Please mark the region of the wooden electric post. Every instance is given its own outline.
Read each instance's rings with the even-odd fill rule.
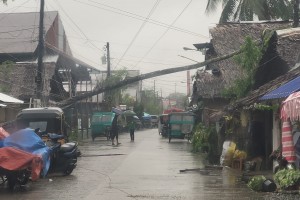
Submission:
[[[41,0],[40,8],[40,12],[39,29],[39,34],[38,53],[38,64],[36,80],[37,88],[36,94],[37,98],[41,100],[42,107],[43,105],[44,104],[43,99],[44,101],[43,94],[43,78],[44,72],[43,65],[44,47],[44,38],[43,34],[44,28],[44,0]]]

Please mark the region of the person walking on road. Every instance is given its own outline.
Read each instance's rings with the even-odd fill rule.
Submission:
[[[116,138],[116,142],[117,146],[119,144],[118,139],[118,122],[117,124],[118,115],[115,115],[115,116],[112,123],[111,132],[111,137],[112,145],[115,145],[114,140],[114,138]]]
[[[134,120],[130,120],[132,121],[129,123],[129,128],[131,141],[134,141],[134,134],[135,128],[135,124]]]

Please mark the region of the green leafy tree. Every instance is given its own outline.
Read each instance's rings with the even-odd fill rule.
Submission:
[[[105,101],[108,107],[110,108],[115,106],[119,104],[122,98],[122,96],[121,91],[126,88],[126,84],[125,86],[113,89],[110,90],[105,92]],[[128,71],[124,68],[125,69],[114,71],[114,73],[113,74],[100,84],[97,85],[99,86],[103,85],[105,87],[115,84],[125,79],[128,74]]]
[[[224,22],[241,20],[242,21],[253,21],[255,16],[260,20],[282,19],[284,20],[291,19],[293,15],[293,3],[297,3],[289,0],[208,0],[206,11],[208,13],[214,12],[220,3],[222,3],[222,11],[220,19],[220,23]],[[294,0],[297,1],[299,6],[299,0]]]
[[[256,72],[259,62],[261,59],[263,50],[266,49],[266,46],[260,47],[249,37],[247,37],[246,36],[245,43],[242,47],[242,53],[234,57],[235,61],[241,66],[243,72],[243,76],[235,80],[233,85],[230,87],[225,89],[222,93],[224,97],[233,98],[240,98],[245,96],[251,89],[254,83],[254,76]],[[266,45],[268,44],[267,42]]]
[[[135,103],[135,99],[132,97],[127,93],[123,95],[122,96],[121,103],[122,105],[126,105],[130,107],[133,107]]]
[[[144,112],[146,112],[152,114],[157,114],[161,113],[161,109],[159,105],[159,102],[156,95],[152,89],[148,89],[144,90],[144,98],[142,98],[147,100],[142,102],[143,104]]]

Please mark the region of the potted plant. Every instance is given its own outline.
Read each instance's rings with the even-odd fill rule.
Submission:
[[[262,191],[263,189],[263,184],[266,179],[265,177],[261,175],[257,175],[257,176],[252,177],[248,183],[247,182],[247,186],[251,189],[255,191]]]
[[[295,169],[283,169],[279,171],[274,175],[274,180],[278,183],[279,187],[284,190],[295,190],[299,188],[300,178],[300,171]]]

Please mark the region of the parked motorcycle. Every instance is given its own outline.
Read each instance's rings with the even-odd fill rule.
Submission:
[[[62,144],[58,141],[64,138],[64,137],[65,136],[53,133],[48,133],[48,136],[50,140],[46,142],[47,146],[50,148],[50,160],[51,158],[49,173],[56,172],[61,172],[66,175],[70,175],[72,172],[76,167],[77,163],[78,147],[78,143],[74,142],[71,142],[63,144]]]
[[[0,176],[2,180],[2,184],[3,183],[7,182],[10,190],[13,190],[16,184],[21,185],[25,185],[28,183],[31,173],[29,169],[17,170],[13,170],[15,171],[8,170],[1,168],[0,169]]]
[[[33,181],[37,180],[42,175],[43,175],[42,171],[47,172],[49,164],[49,149],[41,139],[41,138],[34,133],[31,129],[22,129],[6,137],[2,141],[2,146],[0,149],[0,179],[2,183],[8,183],[9,189],[13,190],[16,184],[19,185],[25,185],[30,179]]]
[[[4,147],[0,149],[0,155],[3,159],[0,162],[0,177],[3,183],[7,182],[9,189],[13,190],[16,184],[21,185],[25,185],[29,181],[30,177],[34,181],[38,179],[40,175],[42,168],[42,159],[41,157],[24,151],[13,147]]]

